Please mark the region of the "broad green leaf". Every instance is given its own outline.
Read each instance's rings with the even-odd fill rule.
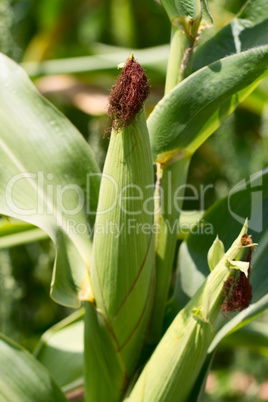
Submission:
[[[14,220],[10,221],[6,221],[0,222],[0,249],[8,248],[20,245],[29,243],[34,242],[48,238],[48,235],[42,230],[30,224],[20,221]]]
[[[149,118],[148,123],[154,160],[163,163],[179,152],[193,153],[215,130],[253,90],[264,77],[268,75],[268,45],[222,59],[196,72],[183,81],[167,94],[157,105]]]
[[[0,335],[0,401],[11,402],[15,401],[24,402],[35,402],[39,401],[50,402],[62,402],[67,400],[58,386],[54,381],[47,370],[27,351],[22,348],[17,344],[4,336],[5,335]]]
[[[35,352],[35,356],[47,369],[56,381],[66,392],[79,386],[83,385],[84,381],[83,367],[84,363],[83,355],[84,349],[83,335],[84,331],[84,309],[80,309],[63,320],[51,328],[43,334],[38,344]]]
[[[43,229],[51,238],[55,244],[56,250],[56,258],[52,284],[52,297],[59,303],[75,307],[80,306],[79,293],[83,285],[88,290],[89,286],[87,281],[91,255],[91,241],[89,237],[90,229],[94,221],[94,213],[96,209],[99,189],[99,170],[89,147],[87,143],[71,123],[45,99],[41,97],[25,73],[19,66],[4,55],[0,55],[0,118],[1,122],[0,133],[0,214],[11,216],[30,223]]]
[[[233,54],[242,52],[255,47],[266,45],[268,44],[268,4],[267,0],[250,0],[242,10],[239,16],[231,21],[231,23],[222,28],[219,32],[197,49],[194,55],[193,62],[193,70],[195,71],[222,58]]]
[[[244,219],[249,216],[249,232],[252,236],[254,243],[259,243],[252,257],[252,267],[250,279],[253,290],[253,296],[252,303],[249,308],[236,315],[230,320],[223,319],[221,325],[222,327],[217,334],[211,347],[214,348],[222,338],[232,330],[237,329],[253,319],[258,315],[263,313],[268,307],[268,297],[267,293],[268,285],[267,269],[268,257],[267,253],[268,237],[268,170],[256,173],[251,176],[250,180],[238,183],[230,193],[229,196],[219,201],[209,210],[205,214],[195,230],[190,235],[185,243],[181,245],[178,258],[179,273],[175,291],[175,297],[179,308],[182,308],[189,298],[193,296],[205,279],[209,272],[206,255],[215,237],[218,234],[227,249],[230,245],[232,234],[236,232]]]

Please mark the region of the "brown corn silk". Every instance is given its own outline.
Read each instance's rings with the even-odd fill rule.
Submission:
[[[239,273],[239,277],[232,276],[225,281],[223,291],[225,299],[222,305],[222,311],[225,316],[229,312],[239,312],[243,310],[248,307],[252,299],[252,287],[249,281],[250,277],[251,265],[252,251],[252,247],[249,247],[246,258],[246,261],[249,262],[248,277],[242,272]],[[252,241],[251,236],[244,234],[241,239],[242,246],[252,245]]]
[[[144,102],[149,94],[149,85],[148,80],[143,68],[141,66],[132,55],[127,60],[123,68],[121,73],[118,77],[116,82],[113,86],[109,98],[108,114],[113,120],[113,129],[117,130],[128,126],[135,118],[137,114],[141,109]]]

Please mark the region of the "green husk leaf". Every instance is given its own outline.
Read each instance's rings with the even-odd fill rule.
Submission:
[[[239,270],[244,273],[246,277],[248,277],[248,273],[249,267],[250,266],[249,262],[241,261],[232,261],[228,260],[228,264],[231,269]]]
[[[139,319],[143,316],[152,284],[152,276],[154,241],[152,232],[154,205],[153,169],[147,128],[146,126],[144,109],[138,117],[127,127],[120,131],[113,131],[103,172],[98,209],[95,227],[92,269],[91,270],[92,284],[97,306],[109,322],[119,343],[119,347],[123,349],[133,331],[135,332]],[[146,201],[147,212],[143,210]],[[136,360],[136,356],[132,356],[132,360]]]
[[[221,240],[217,236],[215,240],[209,250],[208,255],[208,264],[211,272],[213,270],[223,256],[224,254],[224,246]]]
[[[83,307],[73,313],[69,316],[52,327],[43,334],[34,353],[36,358],[45,366],[52,376],[63,389],[66,392],[74,389],[84,384],[84,360],[83,356],[84,350],[83,338],[84,328],[84,320],[85,312]]]
[[[121,362],[124,376],[130,379],[135,369],[144,341],[149,321],[152,303],[154,276],[154,235],[153,231],[154,215],[154,191],[152,159],[144,107],[129,126],[112,131],[109,147],[104,168],[100,191],[93,246],[93,258],[90,273],[98,314],[112,337],[115,344],[115,350]],[[109,390],[103,382],[101,368],[93,383],[89,379],[88,392],[91,396],[89,401],[96,402],[92,395],[97,395],[99,388],[107,388],[105,392],[109,395]],[[93,349],[93,341],[88,347],[88,359],[93,359],[89,364],[94,366],[94,359],[99,359]],[[113,391],[114,397],[109,401],[117,401],[116,394],[123,392],[127,382],[122,385],[118,383],[119,389]],[[107,360],[107,370],[112,372],[113,368]],[[87,345],[87,330],[84,341]],[[91,371],[87,368],[89,377]]]

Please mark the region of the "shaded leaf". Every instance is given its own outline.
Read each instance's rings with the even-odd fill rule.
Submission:
[[[43,334],[36,349],[35,354],[36,358],[45,366],[56,381],[65,391],[76,388],[84,383],[83,369],[84,363],[83,353],[84,351],[84,339],[83,335],[84,331],[84,309],[80,309],[63,320],[51,328]]]
[[[239,53],[258,46],[268,45],[268,2],[265,0],[251,0],[246,3],[246,7],[244,7],[238,17],[233,19],[231,23],[222,28],[219,32],[197,49],[194,55],[193,62],[193,70],[195,71],[218,60],[235,53]]]
[[[40,401],[47,402],[58,402],[67,401],[67,400],[62,392],[51,377],[46,369],[28,352],[15,343],[4,336],[0,334],[0,401],[7,401],[34,402]]]
[[[4,55],[0,55],[0,117],[1,121],[0,134],[0,213],[5,215],[14,217],[42,228],[51,238],[55,244],[56,250],[56,258],[52,284],[52,297],[59,303],[76,307],[80,305],[79,294],[83,283],[88,290],[87,276],[91,255],[91,241],[88,235],[94,221],[94,215],[97,205],[100,178],[99,171],[93,155],[87,143],[72,124],[46,100],[40,96],[25,73],[19,66]]]

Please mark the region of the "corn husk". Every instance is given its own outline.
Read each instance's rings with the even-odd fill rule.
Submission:
[[[230,248],[224,255],[210,274],[205,282],[181,312],[176,317],[159,344],[143,371],[129,397],[129,402],[178,402],[186,402],[205,360],[209,346],[215,336],[215,332],[214,325],[220,311],[223,300],[223,286],[224,282],[232,273],[232,269],[229,262],[234,259],[243,246],[241,242],[241,236],[247,232],[247,225],[246,223],[238,237]]]
[[[154,220],[154,199],[153,166],[144,109],[142,110],[128,127],[112,132],[101,184],[94,236],[92,265],[90,273],[97,313],[102,319],[102,324],[110,335],[110,348],[114,349],[121,364],[121,391],[122,393],[135,368],[143,345],[148,325],[152,302],[154,278],[154,237],[152,227]],[[92,378],[88,375],[86,388],[98,390],[98,387],[106,388],[102,380],[101,368]],[[87,332],[85,342],[91,345],[87,350],[86,359],[97,359],[97,354],[89,352],[94,350],[94,342],[87,338]],[[113,370],[115,366],[106,359],[102,363],[107,371]],[[106,400],[113,401],[109,388],[107,386]],[[90,402],[97,399],[87,397]]]

